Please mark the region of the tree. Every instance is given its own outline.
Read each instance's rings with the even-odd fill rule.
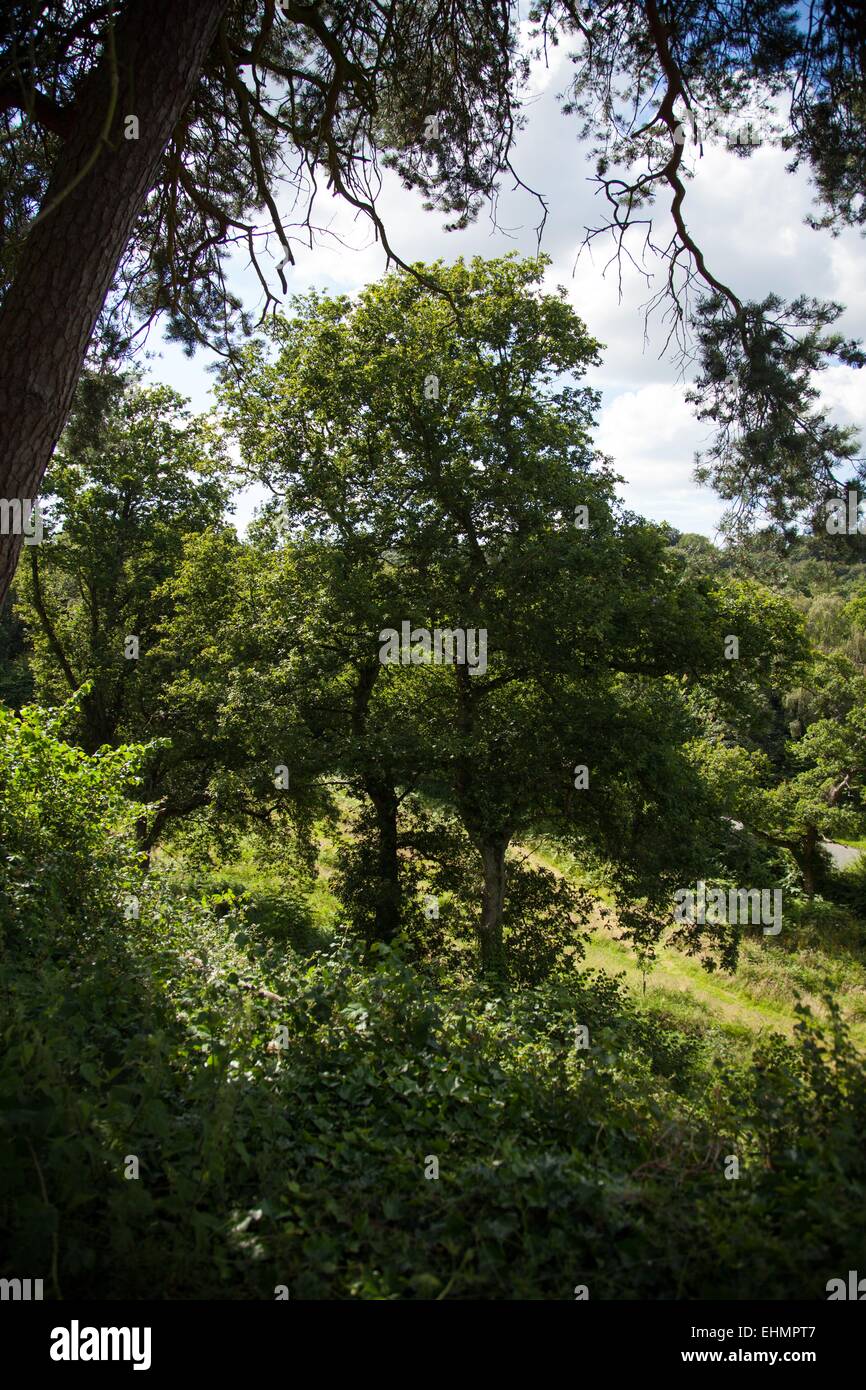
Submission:
[[[74,387],[106,296],[115,287],[102,328],[106,346],[116,348],[135,326],[167,312],[171,334],[190,345],[211,330],[224,345],[240,306],[224,287],[224,257],[233,244],[244,242],[256,262],[266,235],[254,218],[265,207],[285,259],[291,260],[290,229],[284,226],[273,193],[278,174],[291,176],[307,233],[312,222],[308,204],[319,174],[354,207],[368,213],[388,246],[373,200],[377,156],[395,165],[405,183],[421,188],[459,221],[471,214],[505,165],[514,121],[510,84],[514,41],[508,7],[470,0],[419,7],[410,0],[385,7],[352,1],[324,7],[269,0],[82,0],[71,7],[20,2],[6,7],[0,26],[0,107],[4,184],[0,342],[0,496],[33,499],[71,405]],[[21,537],[8,536],[0,549],[0,601],[13,575]],[[449,122],[431,136],[425,119],[448,106]]]
[[[31,110],[40,123],[43,142],[34,140],[28,119],[18,119],[6,130],[5,162],[23,160],[26,176],[11,200],[9,219],[19,238],[4,247],[4,268],[9,278],[0,313],[0,399],[3,462],[0,489],[4,497],[33,498],[70,410],[74,389],[100,311],[150,188],[155,168],[188,103],[226,6],[205,1],[133,0],[116,15],[112,5],[76,6],[58,28],[47,6],[16,5],[6,16],[2,63],[4,109],[25,118]],[[17,562],[20,537],[9,536],[0,551],[0,598],[4,598]],[[138,139],[125,139],[124,123],[128,114],[136,115]],[[35,202],[40,204],[40,216],[29,226]],[[23,128],[23,150],[15,136]]]
[[[84,377],[73,414],[46,479],[48,499],[43,509],[47,543],[31,546],[16,582],[18,612],[28,627],[36,698],[45,704],[63,704],[86,685],[88,690],[70,711],[70,733],[88,753],[129,741],[146,742],[173,734],[165,720],[161,688],[169,674],[153,653],[166,607],[160,588],[180,566],[185,536],[220,524],[227,501],[227,460],[211,425],[190,415],[181,397],[166,387],[142,387],[126,377]],[[199,770],[194,747],[175,738],[172,746],[153,751],[146,765],[141,794],[146,801],[162,798],[158,826],[194,798]],[[148,849],[155,838],[154,827],[142,832]]]
[[[415,268],[417,274],[392,278],[366,292],[359,307],[313,294],[296,302],[297,316],[273,327],[281,355],[271,366],[260,344],[249,349],[240,374],[227,374],[221,395],[248,469],[277,492],[288,525],[338,552],[343,619],[328,623],[329,642],[339,642],[346,625],[358,650],[351,751],[344,765],[356,768],[374,709],[374,758],[361,773],[362,788],[374,807],[380,847],[377,881],[391,884],[392,923],[398,922],[397,814],[400,800],[418,779],[410,760],[419,731],[403,713],[403,732],[382,736],[389,703],[380,693],[394,685],[398,674],[381,660],[381,633],[424,618],[453,630],[471,628],[491,544],[499,534],[498,581],[503,603],[518,569],[505,551],[509,523],[522,524],[495,507],[502,486],[516,504],[524,494],[523,542],[526,553],[539,520],[547,530],[564,507],[602,495],[600,484],[566,483],[577,459],[589,460],[586,428],[592,393],[550,389],[556,372],[580,369],[596,349],[561,297],[535,295],[543,263],[506,261]],[[488,913],[500,922],[503,894],[494,881],[508,842],[499,827],[487,833],[476,816],[472,831],[487,870]],[[434,280],[447,290],[447,299],[425,291],[423,282]],[[415,698],[427,707],[427,683],[414,682]],[[479,526],[479,511],[490,510],[491,530]],[[464,807],[472,799],[465,784]]]
[[[312,294],[295,301],[296,316],[270,326],[276,359],[258,342],[245,352],[240,370],[226,373],[219,397],[248,473],[273,489],[292,547],[330,547],[335,616],[316,640],[346,652],[347,633],[370,680],[363,711],[374,723],[352,728],[356,751],[371,732],[387,810],[392,885],[398,884],[396,819],[400,798],[415,785],[449,799],[480,858],[479,934],[484,965],[501,968],[507,849],[516,836],[546,820],[566,826],[579,842],[617,864],[623,890],[662,898],[690,853],[698,854],[699,792],[690,766],[675,753],[690,726],[676,677],[735,688],[786,646],[789,633],[751,593],[686,583],[664,531],[615,514],[612,476],[589,444],[595,393],[570,383],[596,356],[597,346],[560,294],[540,293],[545,260],[509,258],[420,267],[368,287],[356,301]],[[591,792],[575,795],[574,764],[591,764]],[[725,661],[725,638],[735,632],[743,649],[735,661]],[[437,660],[432,634],[449,634],[449,655]],[[483,664],[465,654],[482,633],[486,644]],[[427,290],[425,280],[445,288],[445,296]],[[647,819],[665,828],[666,836],[647,829]],[[458,635],[467,649],[454,659]],[[414,771],[405,755],[417,747]]]

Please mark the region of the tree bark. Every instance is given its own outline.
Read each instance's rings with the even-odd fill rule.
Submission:
[[[506,881],[506,854],[510,836],[504,834],[484,841],[480,847],[483,867],[483,886],[481,920],[479,928],[480,960],[482,971],[487,974],[501,974],[504,967],[504,958],[502,926]]]
[[[167,143],[192,94],[228,0],[129,0],[99,63],[84,80],[69,114],[70,132],[61,149],[41,211],[24,244],[18,268],[0,311],[0,498],[34,499],[66,419],[92,332]],[[0,536],[0,603],[12,582],[21,544],[21,536]],[[137,116],[139,139],[125,139],[125,117]]]
[[[204,808],[210,802],[210,794],[205,790],[192,795],[182,803],[172,802],[170,798],[166,798],[155,814],[149,826],[146,815],[139,817],[136,823],[136,837],[139,851],[145,855],[149,867],[151,854],[170,821],[184,818],[196,810]],[[156,793],[157,788],[151,788],[144,798],[149,802]]]
[[[374,938],[380,941],[391,941],[398,935],[401,925],[401,896],[398,847],[398,798],[394,787],[383,783],[368,782],[366,790],[373,804],[376,817],[377,841],[376,845],[375,916]]]
[[[813,826],[809,826],[804,836],[800,851],[796,856],[803,880],[803,889],[809,899],[814,898],[817,887],[817,850],[818,840],[817,829]]]

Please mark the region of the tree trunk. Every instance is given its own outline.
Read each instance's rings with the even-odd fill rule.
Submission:
[[[399,932],[402,924],[398,845],[398,800],[394,786],[377,783],[369,784],[367,790],[375,810],[377,835],[376,852],[376,875],[374,887],[375,915],[374,939],[387,942],[393,940]]]
[[[171,821],[179,820],[208,805],[211,799],[208,791],[202,790],[192,794],[184,801],[172,801],[170,796],[165,796],[149,823],[146,815],[139,816],[136,823],[136,837],[139,851],[146,855],[149,863],[150,855]],[[141,799],[148,803],[154,802],[159,794],[160,787],[151,778],[150,783],[146,781],[140,792]]]
[[[814,897],[817,886],[817,848],[818,840],[817,831],[814,826],[809,826],[803,839],[800,853],[797,857],[799,866],[802,874],[804,891],[809,899]]]
[[[70,113],[71,131],[61,149],[39,216],[24,244],[16,273],[0,311],[0,498],[34,499],[52,452],[65,423],[92,331],[168,141],[189,100],[229,0],[128,0],[115,30],[114,60],[108,42],[100,62],[84,80]],[[8,590],[17,564],[21,536],[0,537],[0,603]],[[125,139],[125,119],[130,114],[139,118],[139,139]]]
[[[502,925],[506,880],[506,853],[510,836],[501,835],[484,841],[480,847],[483,867],[483,887],[481,921],[479,928],[481,970],[487,974],[501,974],[504,967]]]

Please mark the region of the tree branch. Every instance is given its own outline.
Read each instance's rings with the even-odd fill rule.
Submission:
[[[61,106],[51,98],[36,89],[27,89],[16,83],[8,82],[0,85],[0,112],[19,111],[52,133],[65,140],[71,134],[74,127],[74,117],[70,108]]]
[[[76,676],[67,658],[48,614],[44,601],[39,574],[36,547],[30,547],[30,554],[33,589],[33,605],[48,643],[57,659],[71,690],[77,690],[81,682]]]

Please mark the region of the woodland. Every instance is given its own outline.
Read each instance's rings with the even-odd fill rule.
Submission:
[[[803,295],[749,300],[719,279],[689,227],[684,123],[761,109],[814,186],[816,239],[863,226],[865,38],[858,5],[545,0],[521,15],[507,3],[79,0],[5,5],[0,23],[0,1278],[43,1277],[47,1299],[819,1300],[862,1261],[866,1110],[866,525],[860,440],[824,403],[821,374],[866,363],[862,346],[839,327],[846,306]],[[629,463],[598,448],[604,346],[550,273],[539,192],[539,249],[405,262],[376,202],[385,173],[459,235],[511,177],[527,79],[547,44],[573,53],[561,115],[587,143],[601,212],[585,236],[630,256],[636,233],[656,265],[656,302],[708,439],[694,475],[728,506],[716,539],[637,515],[621,498]],[[292,263],[314,228],[317,179],[371,223],[391,264],[357,293],[291,290]],[[213,409],[201,411],[150,373],[142,345],[149,330],[214,358]],[[231,260],[241,248],[262,281],[258,313],[232,287]],[[239,491],[255,484],[265,499],[245,529],[233,517]]]

